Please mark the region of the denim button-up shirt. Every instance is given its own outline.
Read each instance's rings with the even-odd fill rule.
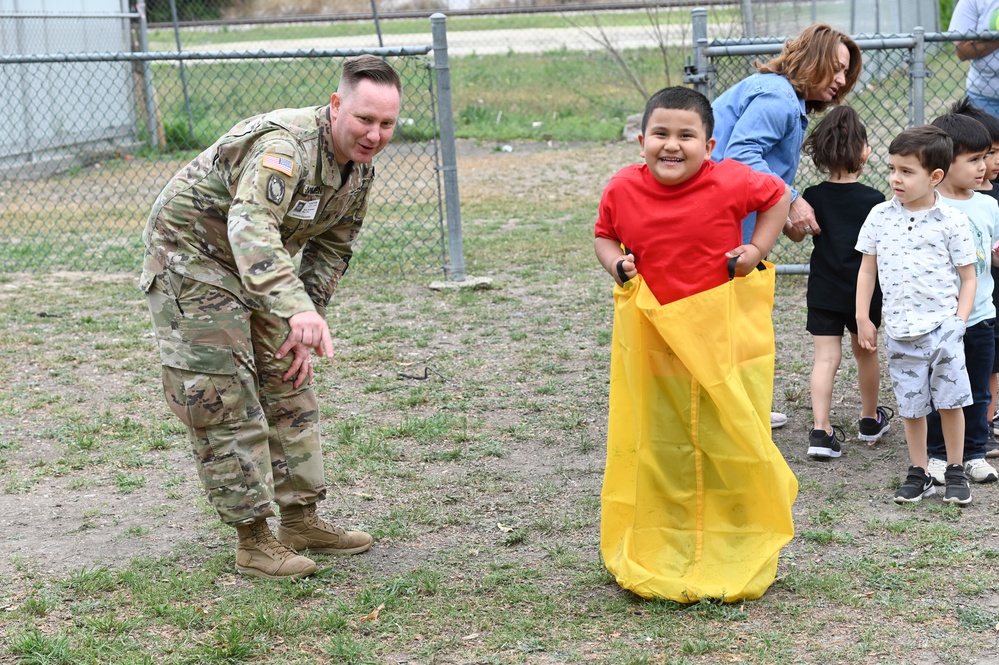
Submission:
[[[760,172],[776,175],[792,188],[792,195],[795,199],[799,193],[792,187],[808,122],[805,103],[784,76],[775,74],[754,74],[723,92],[712,104],[715,122],[714,138],[718,141],[711,157],[716,161],[728,158],[741,162]],[[743,220],[743,242],[749,242],[756,222],[755,213]]]

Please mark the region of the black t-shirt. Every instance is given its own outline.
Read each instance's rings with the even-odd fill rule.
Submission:
[[[872,208],[886,199],[881,192],[861,183],[839,183],[823,182],[805,190],[802,195],[813,208],[822,233],[812,237],[814,245],[811,255],[807,294],[808,307],[846,313],[855,312],[857,277],[863,255],[855,249],[860,230]],[[882,298],[880,287],[876,284],[871,303],[871,318],[880,317]]]

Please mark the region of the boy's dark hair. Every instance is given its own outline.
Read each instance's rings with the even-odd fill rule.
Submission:
[[[695,112],[700,115],[706,134],[706,138],[711,138],[714,127],[714,118],[710,101],[701,93],[691,89],[679,86],[674,86],[661,89],[650,97],[647,103],[642,120],[641,129],[644,134],[649,119],[654,110],[661,108],[666,109],[686,110]]]
[[[889,155],[916,156],[922,166],[929,172],[939,169],[946,175],[954,158],[953,141],[946,131],[933,125],[922,125],[904,130],[889,144]]]
[[[351,92],[361,80],[367,80],[373,83],[383,85],[392,85],[402,95],[402,87],[400,77],[393,67],[379,57],[367,53],[347,60],[343,65],[338,90],[340,94],[345,96]]]
[[[951,137],[954,147],[954,157],[964,154],[984,152],[990,150],[992,146],[992,140],[983,124],[970,116],[953,113],[948,113],[934,119],[930,124],[943,130]]]
[[[858,114],[853,108],[844,105],[835,107],[827,113],[804,142],[803,151],[808,155],[819,170],[832,174],[844,174],[860,172],[862,165],[862,156],[864,148],[867,144],[867,132]]]
[[[975,106],[968,97],[964,97],[952,106],[952,113],[971,117],[979,121],[984,125],[990,136],[992,143],[999,143],[999,118],[979,107]]]

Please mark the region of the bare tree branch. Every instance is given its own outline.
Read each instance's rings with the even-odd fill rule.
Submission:
[[[659,10],[657,5],[651,5],[646,1],[645,6],[646,15],[649,19],[651,28],[650,32],[660,52],[663,63],[666,86],[671,85],[671,77],[669,64],[670,60],[668,51],[667,38],[663,31],[659,18]]]
[[[599,19],[596,15],[592,15],[593,21],[599,34],[595,35],[566,15],[562,16],[572,25],[578,29],[595,42],[603,47],[618,65],[643,98],[647,99],[649,95],[640,81],[614,44],[600,23]]]

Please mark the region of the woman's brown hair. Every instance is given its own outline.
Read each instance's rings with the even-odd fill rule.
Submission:
[[[766,63],[756,65],[759,72],[779,74],[787,78],[799,95],[803,97],[810,91],[831,83],[838,66],[837,49],[842,42],[850,53],[850,64],[846,71],[846,84],[839,89],[831,101],[806,100],[806,112],[821,112],[831,105],[840,104],[856,83],[862,68],[862,57],[859,47],[849,36],[832,28],[828,24],[817,23],[807,28],[796,38],[785,43],[781,53]]]

